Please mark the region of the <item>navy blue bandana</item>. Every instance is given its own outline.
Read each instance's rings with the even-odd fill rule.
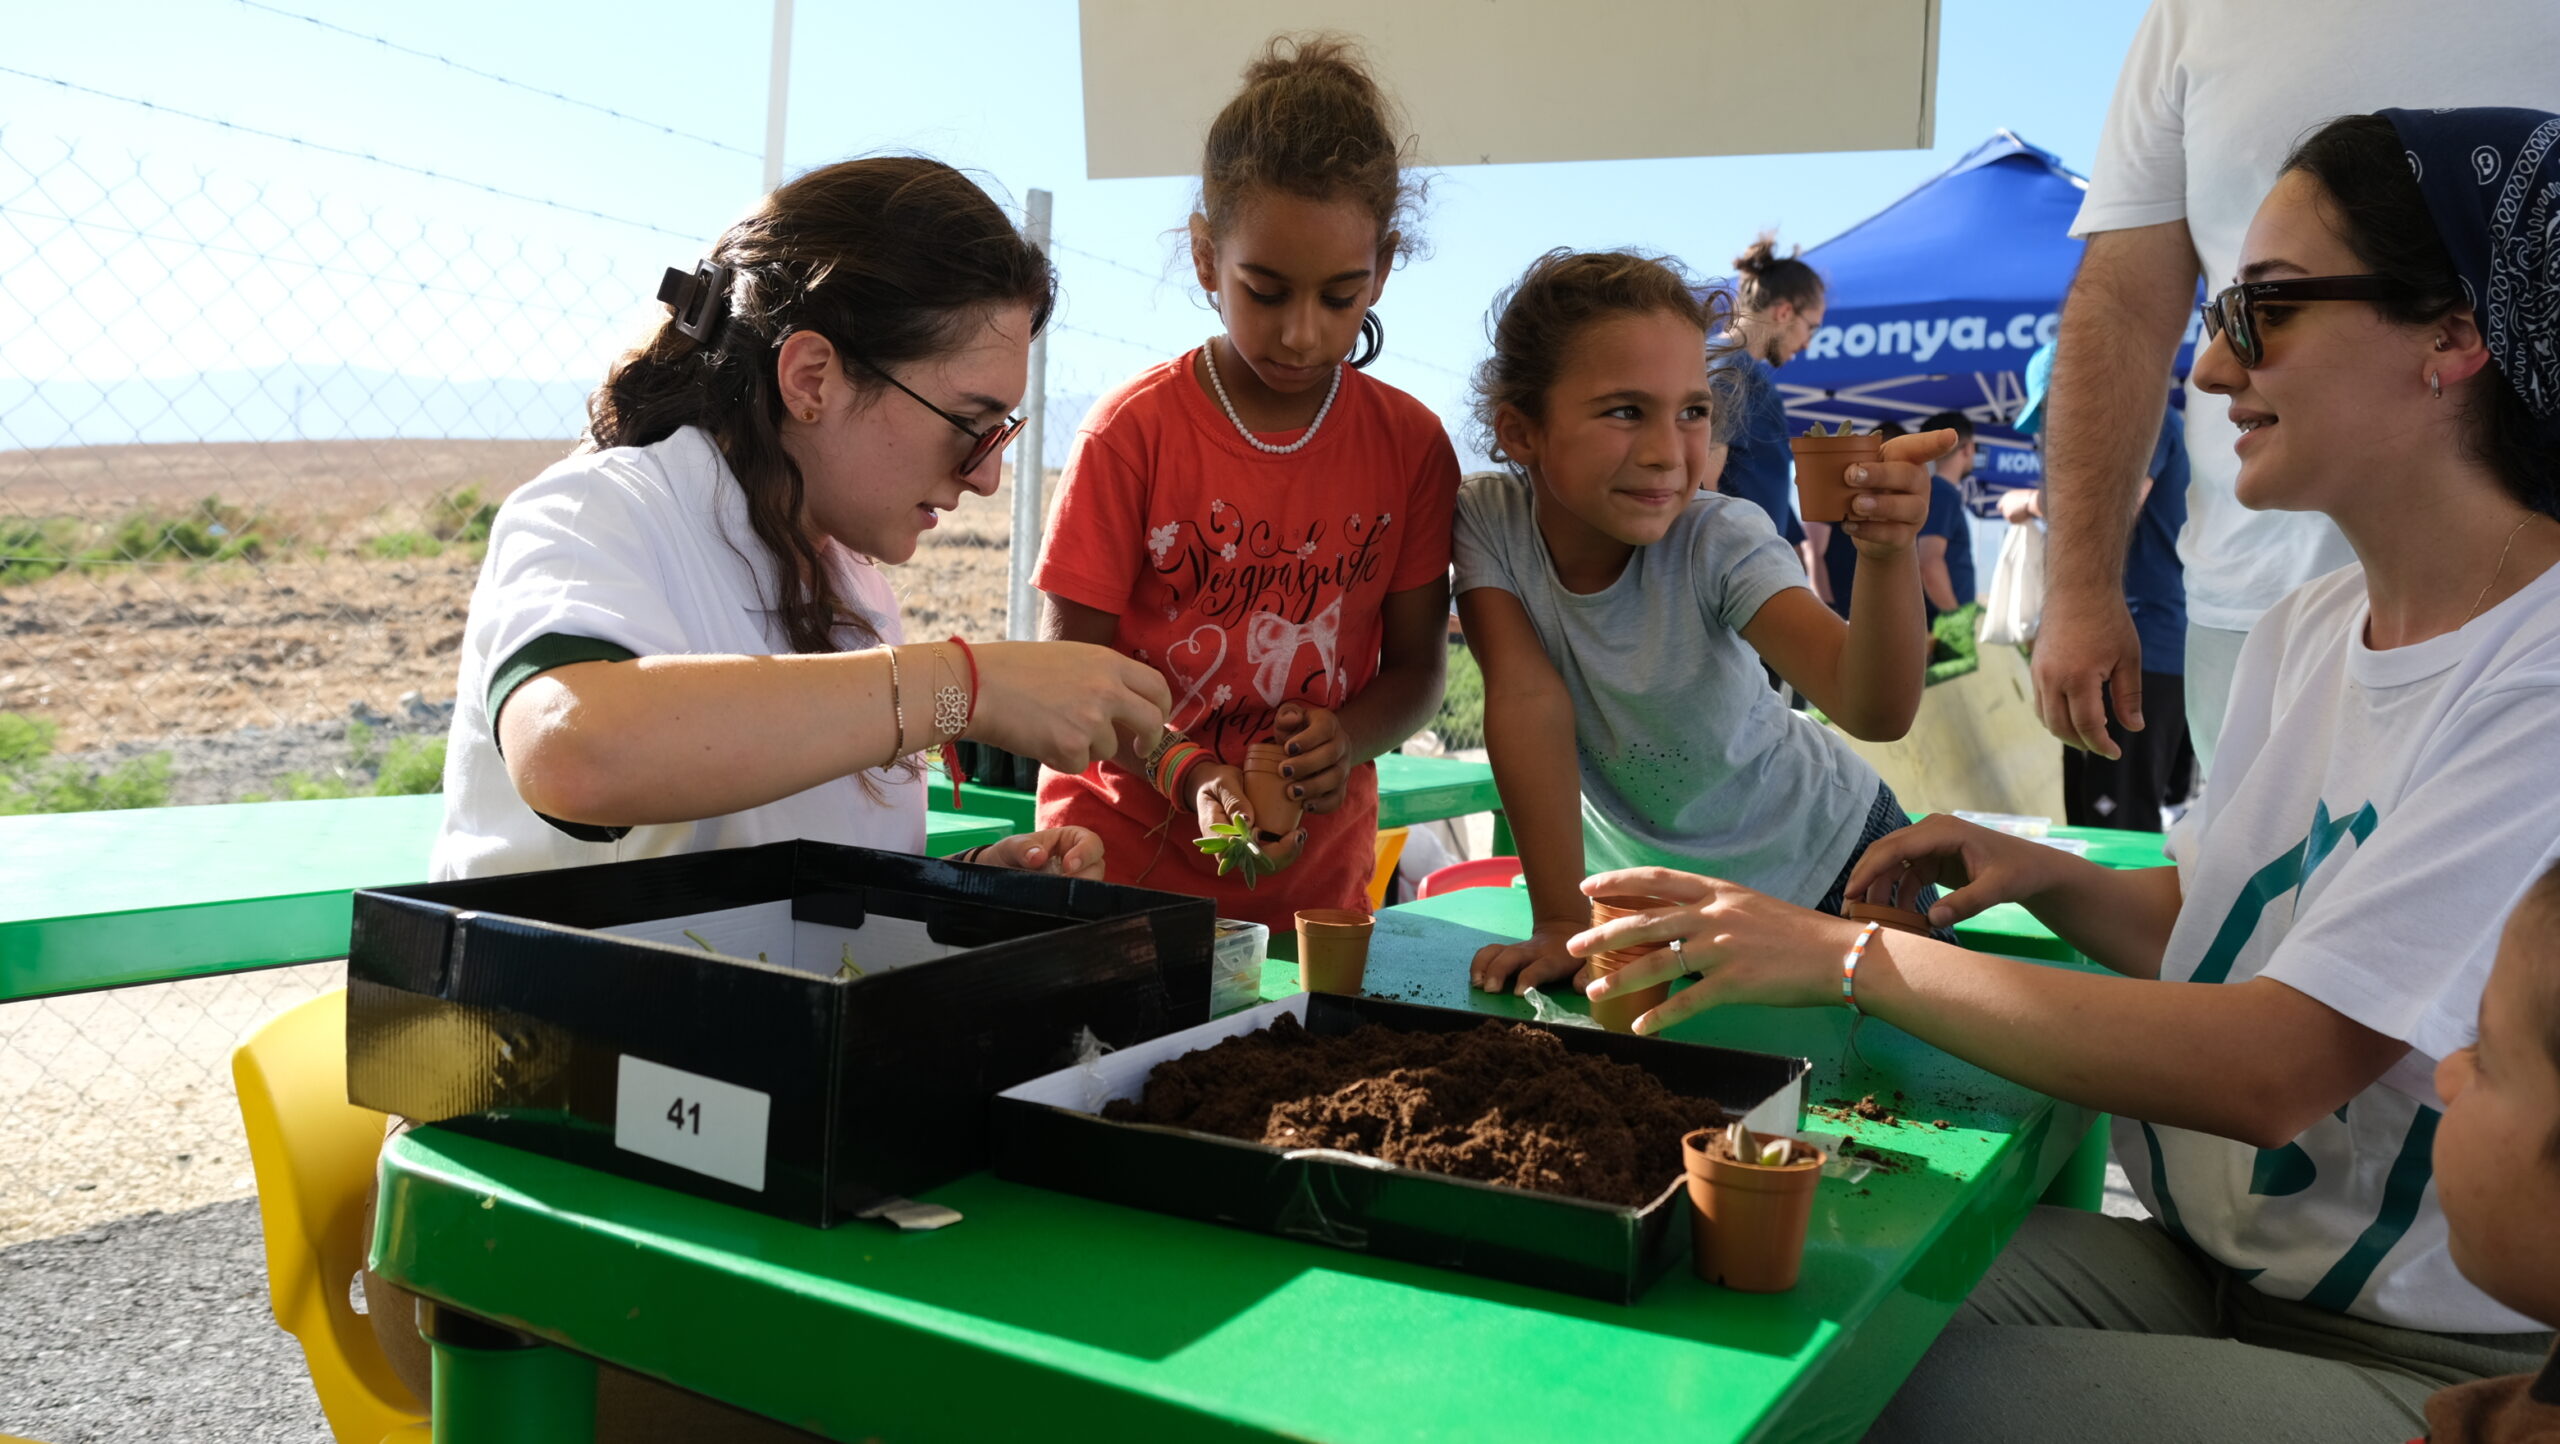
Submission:
[[[2560,115],[2521,108],[2459,108],[2428,111],[2392,109],[2377,112],[2395,127],[2437,230],[2448,248],[2493,360],[2549,434],[2560,435]]]

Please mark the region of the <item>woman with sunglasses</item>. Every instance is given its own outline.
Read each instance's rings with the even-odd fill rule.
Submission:
[[[1100,645],[908,640],[882,564],[902,562],[963,495],[992,495],[1025,384],[1028,345],[1052,310],[1054,273],[991,200],[961,173],[927,158],[882,156],[818,169],[775,191],[724,235],[692,277],[670,271],[661,296],[672,312],[644,345],[621,358],[589,401],[589,433],[580,451],[518,490],[498,512],[465,630],[446,778],[447,816],[432,862],[439,879],[521,871],[803,837],[913,852],[926,844],[922,755],[969,737],[1072,771],[1162,728],[1168,695],[1157,673]],[[973,861],[1099,878],[1102,845],[1084,828],[1056,828],[990,843]]]
[[[2560,847],[2560,392],[2560,116],[2515,109],[2349,116],[2305,139],[2248,231],[2237,285],[2215,298],[2194,375],[2238,423],[2238,495],[2247,506],[2325,512],[2360,560],[2289,595],[2248,639],[2208,794],[2169,841],[2175,867],[2115,873],[2031,842],[1938,816],[1870,846],[1847,885],[1879,902],[1926,884],[1949,889],[1929,914],[1942,927],[2015,900],[2111,973],[2041,967],[1834,919],[1707,878],[1649,869],[1593,877],[1587,893],[1654,895],[1664,907],[1577,935],[1571,952],[1673,944],[1592,986],[1597,994],[1697,976],[1636,1025],[1648,1033],[1723,1003],[1852,1007],[2047,1094],[2116,1115],[2115,1146],[2151,1219],[2037,1209],[1887,1410],[1872,1438],[2404,1440],[2427,1431],[2421,1404],[2439,1386],[2535,1368],[2552,1337],[2460,1277],[2431,1178],[2436,1061],[2470,1043],[2500,921]]]

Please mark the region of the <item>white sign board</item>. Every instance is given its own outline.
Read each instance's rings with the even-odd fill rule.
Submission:
[[[1208,123],[1238,88],[1242,69],[1274,34],[1331,31],[1357,39],[1384,85],[1404,107],[1426,166],[1924,148],[1932,145],[1939,0],[1601,0],[1597,4],[1539,0],[1274,0],[1254,5],[1181,0],[1080,0],[1087,170],[1090,179],[1196,174]]]

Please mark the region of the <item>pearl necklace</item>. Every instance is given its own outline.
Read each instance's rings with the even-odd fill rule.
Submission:
[[[1312,442],[1326,419],[1339,391],[1344,368],[1340,363],[1334,368],[1331,383],[1323,403],[1298,440],[1285,445],[1265,442],[1252,432],[1240,418],[1223,385],[1214,361],[1214,337],[1203,346],[1203,361],[1214,392],[1230,422],[1248,444],[1267,454],[1284,455],[1297,452]]]

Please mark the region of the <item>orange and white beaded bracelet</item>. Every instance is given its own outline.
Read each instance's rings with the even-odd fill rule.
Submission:
[[[1854,1014],[1863,1017],[1864,1013],[1856,999],[1854,989],[1855,973],[1870,943],[1884,926],[1881,922],[1871,921],[1865,924],[1855,941],[1844,955],[1841,965],[1841,997]]]

